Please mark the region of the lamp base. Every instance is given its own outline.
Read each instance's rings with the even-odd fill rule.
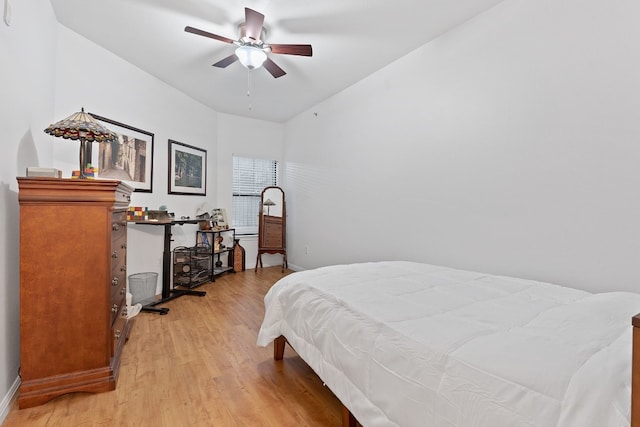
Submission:
[[[80,138],[79,166],[80,164],[79,173],[78,179],[85,179],[89,178],[85,175],[85,170],[87,166],[87,159],[91,159],[92,153],[92,144],[87,142],[84,138]]]

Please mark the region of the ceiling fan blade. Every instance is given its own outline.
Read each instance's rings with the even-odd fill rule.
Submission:
[[[264,21],[264,15],[254,10],[245,7],[245,35],[250,38],[256,40],[260,40],[263,25]]]
[[[221,36],[202,30],[190,26],[186,26],[184,31],[191,33],[218,40],[226,43],[230,43],[230,44],[234,43],[234,40]]]
[[[238,56],[234,53],[217,62],[213,64],[213,66],[221,68],[225,68],[238,60]]]
[[[272,53],[277,54],[284,54],[306,56],[312,56],[312,46],[307,44],[306,45],[298,44],[269,44]]]
[[[275,78],[279,78],[287,73],[281,68],[273,61],[269,58],[267,58],[263,65],[266,70]]]

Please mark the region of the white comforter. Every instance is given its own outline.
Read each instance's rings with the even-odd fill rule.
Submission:
[[[258,338],[258,345],[265,346],[283,334],[297,352],[364,426],[512,427],[523,426],[629,427],[630,408],[631,348],[631,317],[640,311],[640,295],[622,292],[595,294],[539,282],[483,274],[409,262],[383,262],[328,267],[290,274],[274,285],[265,298],[266,313]]]

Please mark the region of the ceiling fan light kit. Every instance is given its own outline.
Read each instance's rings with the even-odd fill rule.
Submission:
[[[304,56],[312,56],[312,46],[297,44],[267,44],[261,39],[264,35],[264,15],[249,8],[245,8],[245,22],[240,25],[240,38],[235,40],[189,26],[185,27],[185,31],[195,34],[238,46],[234,53],[213,64],[217,68],[225,68],[238,60],[242,65],[249,70],[257,69],[263,66],[275,79],[287,73],[275,63],[272,59],[268,57],[268,53]]]
[[[240,62],[243,66],[250,70],[256,69],[261,67],[267,58],[267,54],[261,49],[256,47],[245,45],[246,46],[241,46],[236,49],[235,54]]]

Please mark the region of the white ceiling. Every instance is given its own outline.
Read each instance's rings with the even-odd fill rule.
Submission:
[[[277,0],[231,0],[225,1],[197,0],[50,0],[60,23],[193,98],[217,111],[272,121],[283,122],[360,80],[452,28],[497,4],[503,0]],[[224,69],[212,67],[213,63],[233,53],[234,45],[184,32],[187,25],[233,39],[238,39],[237,25],[244,22],[244,7],[249,7],[265,15],[266,43],[309,44],[313,45],[313,56],[269,55],[288,74],[275,80],[265,69],[251,71],[251,96],[247,98],[248,72],[238,61]]]

